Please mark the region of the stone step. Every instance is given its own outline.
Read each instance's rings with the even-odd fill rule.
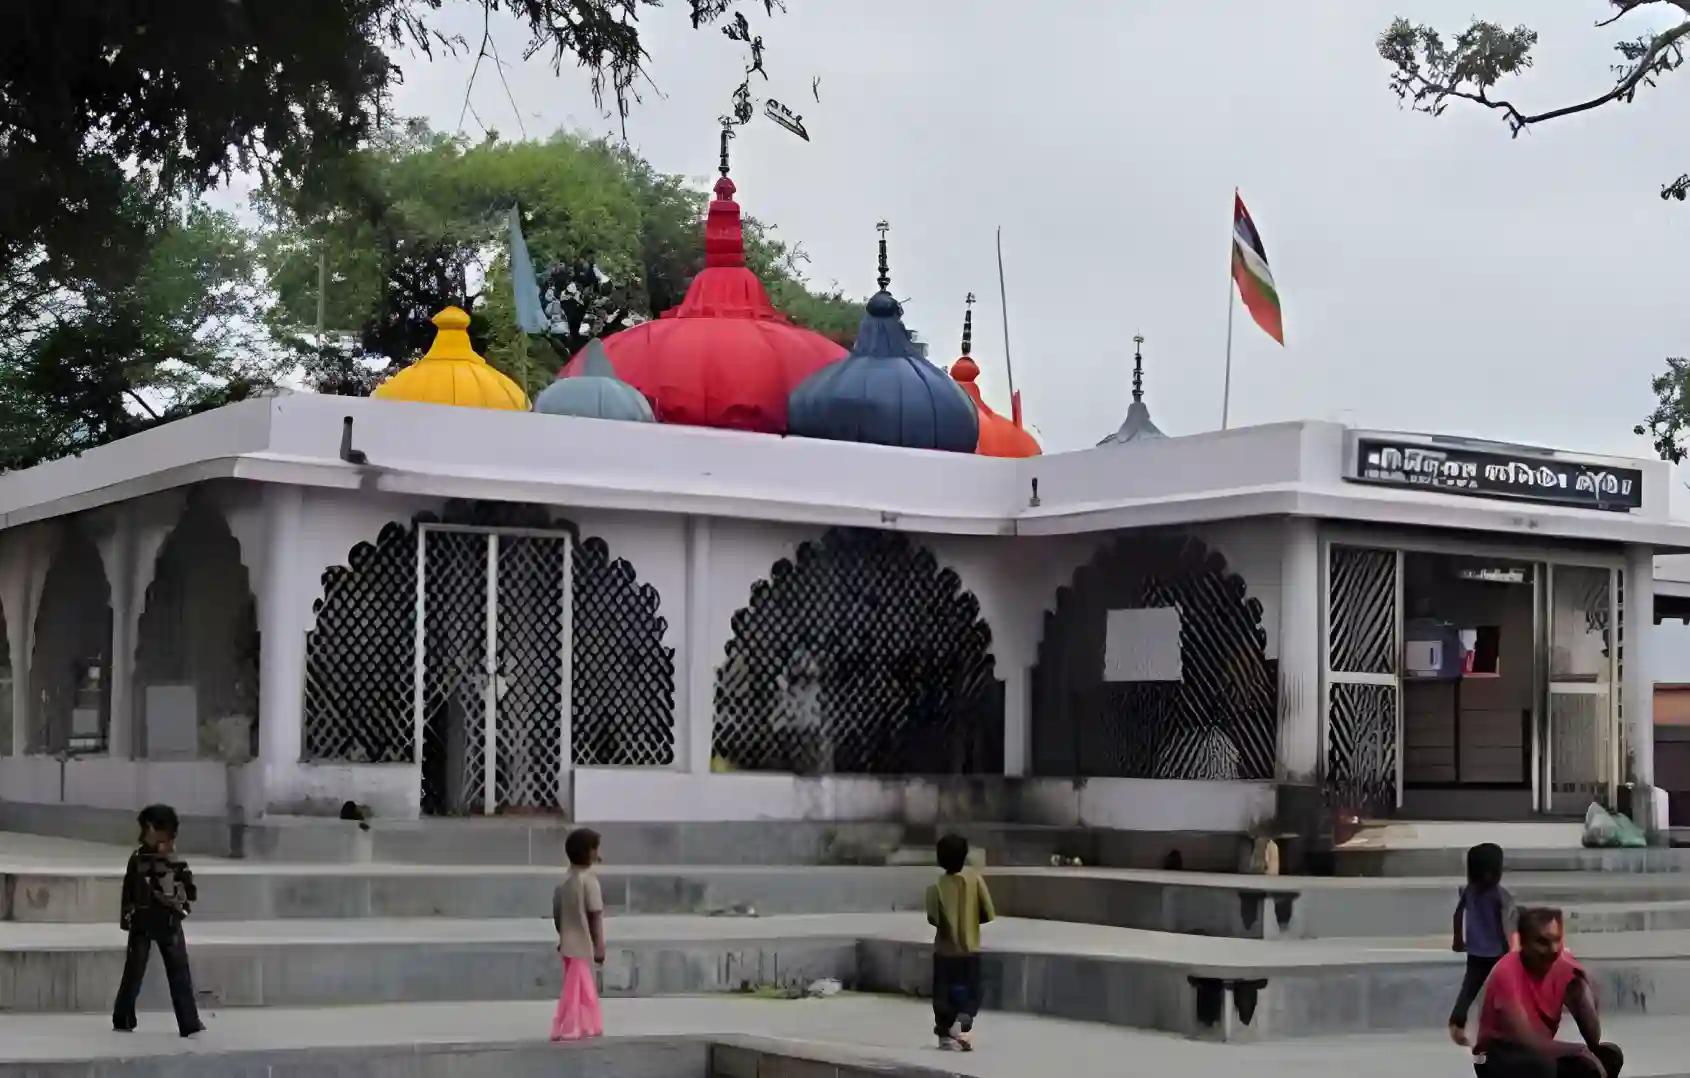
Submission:
[[[612,821],[587,825],[601,833],[606,860],[626,864],[816,865],[885,865],[895,855],[918,858],[914,863],[933,864],[936,837],[952,829],[968,838],[973,848],[990,850],[993,864],[1048,866],[1053,855],[1079,853],[1087,863],[1133,864],[1161,853],[1145,848],[1133,833],[1009,823],[974,822],[949,825],[862,821],[753,821],[637,823]],[[373,820],[366,828],[336,819],[272,817],[243,829],[236,854],[243,859],[273,862],[368,862],[489,864],[555,866],[566,864],[562,843],[576,824],[554,819],[481,819]],[[1230,867],[1237,857],[1231,841],[1205,840],[1217,849],[1205,853],[1203,837],[1190,838],[1192,867]]]
[[[1265,941],[1212,938],[1007,918],[985,930],[985,999],[990,1009],[1099,1022],[1227,1042],[1440,1027],[1462,978],[1462,961],[1443,940]],[[545,920],[366,920],[208,923],[190,926],[189,942],[196,983],[209,1006],[291,1006],[555,998],[560,977],[551,928]],[[691,917],[613,917],[603,987],[608,996],[645,996],[799,986],[825,976],[868,990],[924,995],[929,984],[931,930],[915,914],[840,914],[827,916],[738,919]],[[122,936],[114,926],[0,924],[0,1012],[104,1012],[123,962]],[[1576,934],[1571,945],[1590,969],[1606,1014],[1690,1014],[1690,932]],[[144,990],[144,1005],[159,1009],[167,1003],[162,977],[153,976]]]
[[[1011,916],[1170,932],[1249,939],[1322,939],[1447,933],[1461,880],[1453,877],[1367,878],[1268,877],[1136,870],[1015,868],[987,870],[998,909]],[[1519,904],[1568,907],[1601,904],[1627,908],[1661,902],[1690,901],[1690,874],[1511,873],[1505,881]]]
[[[987,868],[986,875],[1003,916],[1258,940],[1368,937],[1381,934],[1428,935],[1446,932],[1459,880],[1431,878],[1381,879],[1266,877],[1108,869]],[[436,866],[397,864],[287,865],[212,859],[194,860],[200,891],[193,923],[271,919],[400,917],[513,918],[545,916],[559,871],[521,866]],[[611,914],[691,914],[729,917],[920,910],[935,867],[727,866],[600,866],[600,875]],[[1562,906],[1587,932],[1690,927],[1690,874],[1521,873],[1507,879],[1520,904]],[[117,915],[122,849],[77,850],[74,857],[0,858],[0,920],[34,923],[109,923]]]
[[[938,867],[936,851],[932,846],[900,846],[888,852],[885,861],[886,866],[905,867],[922,867],[928,869],[930,874],[937,873]],[[984,868],[988,863],[987,849],[971,843],[965,863],[976,868]]]
[[[1232,1078],[1244,1061],[1238,1049],[1115,1027],[1000,1012],[984,1012],[976,1033],[982,1050],[969,1055],[939,1055],[929,1039],[930,1012],[922,1001],[847,993],[825,1001],[799,1003],[724,996],[605,1001],[606,1040],[553,1046],[542,1041],[554,1003],[543,1000],[318,1008],[227,1009],[208,1015],[211,1031],[194,1042],[176,1039],[169,1013],[143,1013],[140,1033],[116,1035],[88,1015],[0,1015],[0,1078],[228,1078],[443,1078],[576,1078],[686,1078],[698,1044],[709,1044],[716,1078],[933,1078],[962,1075],[997,1078],[1044,1073],[1057,1060],[1065,1078],[1116,1078],[1123,1073]],[[1370,1078],[1414,1078],[1471,1073],[1461,1053],[1433,1030],[1362,1037],[1322,1037],[1249,1047],[1247,1067],[1252,1078],[1365,1074]],[[1604,1035],[1624,1046],[1628,1077],[1689,1078],[1678,1019],[1617,1016],[1604,1020]],[[670,1069],[640,1070],[646,1060]]]
[[[1536,848],[1505,847],[1508,872],[1597,872],[1615,874],[1690,874],[1690,847],[1655,847],[1636,849],[1588,849],[1580,847]],[[1338,875],[1375,877],[1464,876],[1467,847],[1427,848],[1341,848],[1335,852],[1336,871]]]
[[[1672,931],[1690,930],[1690,900],[1635,903],[1595,903],[1567,906],[1567,930],[1584,933]]]
[[[289,918],[447,917],[458,918],[546,917],[561,870],[519,866],[271,865],[250,862],[210,861],[193,863],[200,896],[193,913],[194,922]],[[598,871],[609,912],[617,914],[693,914],[728,917],[847,912],[877,912],[922,909],[925,888],[935,878],[936,869],[803,866],[603,866]],[[0,921],[59,923],[115,921],[120,903],[122,860],[101,867],[0,865]]]

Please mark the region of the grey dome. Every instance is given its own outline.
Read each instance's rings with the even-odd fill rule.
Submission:
[[[655,422],[650,402],[635,387],[617,377],[601,342],[596,338],[588,342],[579,373],[557,379],[542,391],[535,400],[534,409],[540,413],[632,422]]]

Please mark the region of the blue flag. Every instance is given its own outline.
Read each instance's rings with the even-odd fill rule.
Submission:
[[[509,255],[514,294],[515,313],[518,326],[526,334],[542,334],[550,328],[550,323],[543,310],[541,295],[531,259],[521,228],[519,207],[514,204],[509,213]]]

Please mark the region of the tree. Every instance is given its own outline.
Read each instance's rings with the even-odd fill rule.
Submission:
[[[1687,457],[1683,442],[1690,433],[1690,357],[1667,357],[1667,372],[1652,379],[1651,388],[1659,401],[1644,423],[1634,427],[1634,434],[1650,436],[1654,448],[1662,458],[1679,464]]]
[[[524,55],[548,52],[557,69],[570,59],[586,71],[596,100],[612,99],[620,115],[636,100],[647,57],[638,20],[644,9],[665,6],[663,0],[189,0],[56,0],[9,5],[6,33],[0,36],[0,191],[0,261],[35,246],[53,246],[73,229],[98,236],[116,216],[123,196],[113,171],[154,184],[166,196],[203,190],[241,170],[298,179],[314,165],[360,145],[382,126],[386,94],[405,74],[395,56],[468,51],[469,42],[442,34],[435,19],[443,7],[480,9],[483,27],[474,70],[492,53],[492,20],[516,19],[531,35]],[[732,0],[683,0],[694,29],[726,22],[726,34],[762,58],[762,43]],[[748,0],[743,6],[770,16],[784,6],[778,0]]]
[[[121,207],[124,225],[96,260],[54,260],[38,250],[13,276],[34,284],[30,295],[13,299],[13,357],[0,371],[0,468],[18,468],[82,450],[194,412],[242,398],[271,383],[277,355],[263,334],[253,239],[229,216],[192,205],[180,216],[162,210],[132,190]]]
[[[703,264],[702,224],[707,196],[676,176],[662,174],[625,147],[562,133],[544,141],[470,141],[444,136],[414,122],[385,133],[373,146],[315,174],[306,185],[269,184],[256,201],[271,231],[264,245],[278,299],[268,318],[277,336],[300,356],[312,386],[328,392],[366,393],[381,376],[420,355],[434,335],[428,319],[445,304],[457,304],[472,314],[471,341],[494,363],[532,391],[593,336],[608,336],[676,305]],[[862,309],[838,293],[811,293],[800,274],[804,253],[773,238],[771,230],[753,221],[748,226],[748,261],[767,281],[776,305],[800,322],[837,338],[853,334]],[[540,270],[541,286],[557,300],[558,319],[547,338],[532,338],[517,327],[506,250],[508,213],[514,204],[521,209],[525,236]],[[328,270],[323,325],[338,334],[332,346],[318,347],[315,334],[319,252]]]
[[[1515,137],[1533,125],[1592,110],[1614,103],[1627,103],[1684,64],[1686,47],[1690,42],[1690,0],[1608,0],[1615,13],[1595,25],[1604,28],[1644,9],[1676,9],[1684,17],[1672,26],[1619,41],[1613,46],[1623,62],[1612,66],[1616,79],[1607,89],[1579,101],[1533,112],[1493,93],[1500,82],[1531,67],[1538,33],[1525,25],[1509,29],[1478,18],[1448,40],[1434,28],[1398,17],[1378,39],[1378,53],[1392,66],[1391,87],[1402,102],[1417,111],[1440,116],[1452,101],[1464,101],[1500,112]],[[1662,185],[1661,198],[1683,201],[1690,197],[1689,172]]]

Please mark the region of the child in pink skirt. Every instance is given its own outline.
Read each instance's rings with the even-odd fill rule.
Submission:
[[[599,861],[600,834],[588,829],[577,829],[568,836],[564,847],[571,865],[563,882],[553,891],[553,916],[559,939],[558,949],[562,964],[562,989],[551,1027],[551,1041],[574,1040],[603,1034],[603,1023],[595,977],[595,966],[601,967],[605,959],[602,888],[591,866]]]

